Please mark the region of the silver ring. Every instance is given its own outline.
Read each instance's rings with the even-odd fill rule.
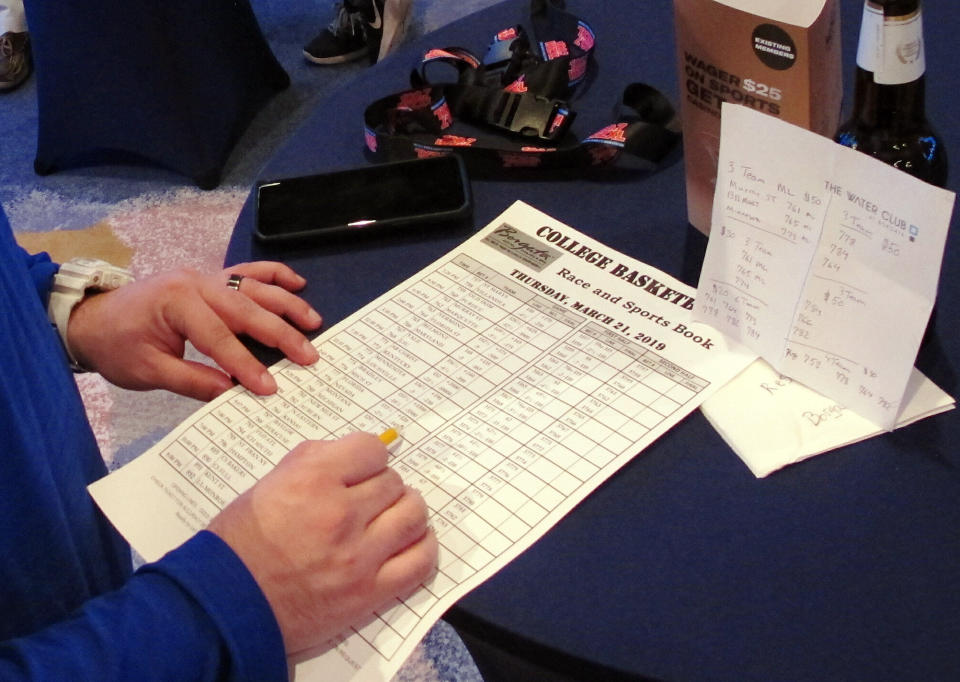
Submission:
[[[226,286],[236,291],[239,291],[240,284],[245,276],[241,274],[231,274],[226,284]]]

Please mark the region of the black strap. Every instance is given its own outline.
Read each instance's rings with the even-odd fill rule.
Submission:
[[[365,133],[367,148],[380,161],[458,153],[474,168],[563,168],[617,164],[653,169],[680,141],[680,121],[670,101],[656,89],[638,82],[626,87],[616,121],[578,142],[570,130],[576,115],[570,103],[580,84],[587,80],[596,34],[587,23],[565,11],[563,0],[531,0],[532,38],[520,24],[497,33],[482,60],[465,48],[449,47],[429,50],[423,57],[420,68],[411,75],[412,88],[375,101],[365,111]],[[433,84],[430,78],[440,68],[453,73],[452,82]]]

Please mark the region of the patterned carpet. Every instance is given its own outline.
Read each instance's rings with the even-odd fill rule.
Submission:
[[[292,78],[291,87],[273,99],[240,140],[227,166],[220,188],[210,191],[198,190],[181,177],[149,166],[105,166],[75,169],[40,178],[32,172],[37,130],[35,78],[0,98],[0,199],[21,244],[31,251],[47,250],[58,262],[76,255],[98,256],[129,268],[140,278],[181,265],[208,272],[220,269],[226,245],[240,209],[264,162],[323,95],[368,67],[361,62],[332,68],[307,65],[301,54],[302,46],[332,18],[331,0],[252,0],[252,5],[271,47]],[[122,390],[93,375],[79,375],[78,382],[107,465],[113,469],[138,456],[199,406],[198,402],[159,391],[136,393]],[[430,633],[395,678],[404,682],[444,680],[481,680],[480,676],[455,632],[441,621]],[[492,4],[494,0],[416,0],[410,35],[421,35],[459,17]]]

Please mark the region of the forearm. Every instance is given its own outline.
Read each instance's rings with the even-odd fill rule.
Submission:
[[[114,680],[223,680],[260,682],[288,680],[282,641],[275,621],[263,595],[241,562],[223,542],[210,533],[202,533],[157,563],[143,567],[122,589],[89,601],[74,617],[27,637],[0,644],[0,680],[86,679],[107,682]]]
[[[30,254],[23,249],[18,247],[24,263],[36,288],[37,295],[45,308],[52,285],[53,277],[59,266],[52,262],[48,254],[44,252],[34,254]]]

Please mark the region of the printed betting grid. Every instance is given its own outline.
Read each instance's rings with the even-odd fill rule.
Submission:
[[[163,450],[161,457],[212,503],[202,516],[209,518],[266,473],[301,440],[337,437],[358,429],[376,433],[392,426],[402,435],[390,462],[406,483],[423,493],[440,546],[439,570],[424,588],[355,631],[388,660],[435,602],[521,540],[567,497],[589,483],[602,468],[625,454],[651,429],[706,387],[709,383],[618,333],[520,285],[469,257],[459,254],[404,288],[399,288],[369,313],[322,340],[319,362],[308,368],[289,363],[277,374],[278,392],[265,398],[241,392],[202,417]]]

